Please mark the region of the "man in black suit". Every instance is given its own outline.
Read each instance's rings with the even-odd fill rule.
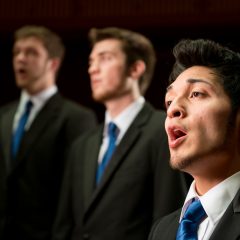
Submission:
[[[95,116],[92,111],[76,104],[62,97],[58,91],[56,84],[56,75],[62,60],[64,53],[64,47],[59,36],[47,28],[39,26],[25,26],[16,31],[13,49],[13,63],[16,80],[16,85],[22,90],[20,100],[4,107],[1,113],[0,126],[1,167],[3,165],[4,170],[1,169],[1,185],[4,189],[3,193],[1,192],[0,220],[1,226],[1,239],[20,240],[42,240],[50,239],[52,224],[55,217],[56,209],[59,198],[59,191],[62,179],[63,170],[65,166],[65,157],[71,144],[76,137],[80,135],[88,129],[95,126],[96,121]],[[27,120],[23,126],[24,132],[22,138],[18,137],[18,144],[16,145],[16,136],[22,121],[22,117],[25,113],[25,104],[31,100],[31,109],[29,112]]]
[[[92,95],[95,100],[104,104],[106,108],[105,123],[100,127],[83,138],[79,138],[74,144],[69,157],[71,161],[66,176],[62,193],[63,193],[59,208],[59,212],[54,231],[54,239],[65,239],[132,240],[143,240],[147,239],[152,221],[156,218],[167,214],[180,206],[186,194],[186,184],[184,176],[172,170],[168,164],[169,154],[167,139],[164,128],[165,113],[154,109],[150,104],[146,102],[143,96],[149,84],[153,73],[155,62],[155,54],[152,45],[149,40],[140,34],[123,29],[115,28],[106,28],[104,29],[92,29],[89,36],[93,47],[89,59],[89,73],[91,81]],[[116,129],[115,138],[108,134],[108,123]],[[105,164],[107,152],[110,156]],[[115,146],[114,151],[108,146]]]
[[[155,224],[148,239],[153,240],[190,239],[231,240],[240,239],[240,150],[240,67],[240,55],[210,40],[198,39],[196,40],[182,40],[174,47],[174,53],[176,60],[170,79],[170,83],[166,95],[167,116],[165,125],[168,136],[171,158],[170,162],[172,167],[191,174],[194,178],[185,201],[183,208],[165,217]],[[189,232],[185,228],[186,224],[193,231]]]

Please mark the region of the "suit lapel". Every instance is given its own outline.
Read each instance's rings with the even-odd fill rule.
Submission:
[[[60,112],[60,109],[63,103],[63,99],[62,98],[59,94],[55,94],[54,97],[53,95],[38,114],[32,124],[30,128],[24,135],[17,156],[13,169],[17,167],[21,162],[29,151],[31,151],[32,147],[35,145],[38,140],[40,135],[46,130],[46,126],[47,126],[51,125],[58,116]]]
[[[94,203],[97,199],[100,193],[106,188],[117,170],[121,164],[121,163],[127,159],[126,156],[128,153],[137,142],[140,137],[142,129],[142,128],[147,122],[149,118],[153,112],[153,108],[148,104],[146,103],[143,108],[137,116],[136,118],[130,126],[120,143],[117,147],[110,161],[108,166],[105,171],[101,181],[100,182],[98,186],[94,191],[92,195],[92,197],[88,205],[87,205],[85,217],[90,210],[94,205]],[[95,182],[96,160],[97,162],[96,156],[94,162],[95,160],[94,175],[94,180]]]
[[[223,216],[218,224],[211,237],[210,236],[210,240],[216,240],[223,239],[232,239],[230,240],[240,239],[240,229],[239,225],[240,221],[240,188],[234,199],[231,203]]]
[[[84,198],[84,202],[85,206],[88,205],[93,193],[95,186],[95,179],[97,163],[98,156],[101,143],[102,139],[102,136],[103,126],[98,129],[98,130],[95,134],[91,136],[88,140],[85,153],[88,155],[84,158],[85,162],[83,166],[83,172],[84,186],[83,190]]]
[[[166,227],[167,230],[168,228],[168,231],[166,231],[166,235],[165,235],[164,239],[173,240],[177,239],[176,238],[177,233],[179,225],[179,220],[181,212],[181,209],[177,210],[173,216],[173,220],[169,222],[169,223]]]
[[[179,220],[181,212],[181,209],[178,209],[178,210],[162,218],[153,225],[151,232],[149,236],[149,240],[151,239],[152,240],[158,239],[175,240],[179,224]]]

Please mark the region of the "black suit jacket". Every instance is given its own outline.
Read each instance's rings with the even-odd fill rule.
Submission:
[[[147,239],[153,219],[167,214],[182,205],[187,189],[184,176],[178,172],[173,171],[169,165],[169,153],[167,139],[164,128],[165,113],[154,110],[149,104],[145,104],[145,106],[137,116],[127,131],[117,148],[98,186],[95,186],[95,180],[99,150],[102,139],[103,126],[85,137],[77,140],[74,144],[70,154],[71,164],[66,174],[61,202],[59,208],[59,212],[54,231],[54,239],[67,239],[116,240],[142,240]]]
[[[25,134],[22,140],[16,159],[11,160],[11,143],[13,119],[17,108],[18,103],[11,104],[1,112],[0,125],[0,150],[2,157],[0,160],[4,170],[1,170],[1,178],[4,182],[1,189],[5,199],[0,201],[0,206],[3,210],[0,217],[5,223],[0,226],[5,232],[5,239],[43,240],[49,239],[59,197],[59,193],[66,156],[70,146],[73,140],[91,127],[95,126],[96,120],[95,115],[91,111],[65,99],[58,93],[51,97],[43,108],[38,114],[29,129]],[[2,199],[2,193],[0,198]]]
[[[229,206],[216,227],[209,240],[240,240],[240,189],[234,199]],[[161,219],[157,222],[154,225],[149,236],[149,240],[175,240],[176,238],[177,230],[179,225],[179,221],[181,210],[181,208],[173,213]]]

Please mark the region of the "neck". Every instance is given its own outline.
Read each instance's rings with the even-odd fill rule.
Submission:
[[[126,96],[115,99],[110,100],[106,102],[105,103],[106,108],[112,118],[114,118],[118,115],[131,104],[139,97],[139,95],[137,96],[130,95]]]
[[[196,191],[200,196],[203,195],[211,189],[229,177],[240,171],[240,168],[239,163],[237,167],[235,164],[234,168],[232,168],[226,169],[228,168],[222,169],[212,169],[211,173],[204,173],[203,175],[199,175],[193,176],[195,180]],[[214,175],[213,173],[214,171]]]

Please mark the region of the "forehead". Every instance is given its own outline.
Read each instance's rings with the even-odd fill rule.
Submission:
[[[182,91],[189,89],[189,87],[197,85],[202,86],[206,88],[208,88],[214,91],[224,91],[223,87],[220,82],[219,78],[214,71],[210,68],[202,66],[194,66],[187,69],[180,74],[176,79],[167,89],[167,93]]]
[[[27,47],[36,48],[40,48],[45,49],[43,42],[38,38],[36,37],[25,37],[27,38],[22,38],[15,41],[14,46],[14,48]]]
[[[92,56],[101,54],[106,52],[107,53],[123,53],[122,48],[121,41],[117,39],[104,39],[106,40],[102,40],[94,44],[93,48],[91,52],[90,57]]]

